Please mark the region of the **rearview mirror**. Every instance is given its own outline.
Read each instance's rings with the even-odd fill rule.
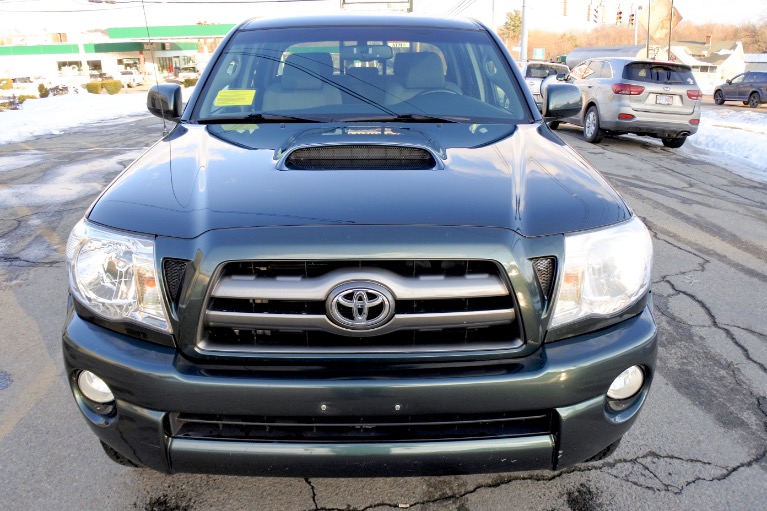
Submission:
[[[355,46],[342,46],[340,49],[340,58],[346,60],[358,60],[362,61],[383,60],[387,60],[393,58],[393,52],[391,47],[386,45],[357,45]]]

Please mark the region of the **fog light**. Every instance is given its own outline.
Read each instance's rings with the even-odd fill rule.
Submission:
[[[644,380],[644,375],[642,369],[638,366],[632,366],[621,373],[611,384],[607,393],[607,397],[611,399],[620,400],[627,399],[633,396],[642,388]]]
[[[81,372],[78,377],[78,386],[83,395],[90,400],[97,403],[104,404],[114,401],[114,396],[106,383],[92,372],[86,370]]]

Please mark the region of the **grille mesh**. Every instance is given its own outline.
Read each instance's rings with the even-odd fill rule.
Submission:
[[[188,261],[179,259],[173,259],[167,258],[163,260],[163,272],[167,289],[169,294],[170,301],[177,305]]]
[[[544,258],[539,258],[532,261],[541,290],[546,298],[550,298],[555,278],[555,259],[551,257],[546,257]]]
[[[288,169],[297,170],[365,170],[369,169],[384,170],[430,170],[436,167],[436,161],[429,151],[420,148],[403,146],[369,145],[341,145],[337,146],[325,146],[302,148],[293,151],[286,160],[285,164]]]

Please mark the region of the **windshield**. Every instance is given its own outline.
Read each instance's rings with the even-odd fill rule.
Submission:
[[[194,108],[192,120],[210,123],[236,119],[275,120],[291,122],[312,121],[370,121],[394,119],[424,122],[514,123],[531,120],[531,114],[518,84],[492,39],[483,31],[372,26],[241,31],[234,36],[216,63]]]

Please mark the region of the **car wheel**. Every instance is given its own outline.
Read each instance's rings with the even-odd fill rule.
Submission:
[[[752,92],[750,96],[749,95],[748,105],[752,108],[757,108],[761,102],[759,94],[756,92]]]
[[[685,142],[687,137],[683,136],[677,138],[663,137],[662,142],[665,147],[672,148],[678,148],[682,146]]]
[[[559,125],[560,125],[560,121],[552,121],[548,123],[548,125],[550,129],[554,130],[558,129]]]
[[[725,101],[723,93],[721,90],[716,90],[713,97],[715,104],[720,105],[724,104]]]
[[[118,452],[110,446],[101,441],[101,446],[109,458],[116,463],[123,466],[136,468],[139,467],[138,465]]]
[[[622,437],[617,440],[595,455],[585,461],[586,463],[600,461],[609,457],[616,451],[620,444]]]
[[[596,106],[591,106],[588,110],[584,119],[584,126],[583,130],[584,134],[584,138],[587,142],[594,143],[599,143],[604,138],[604,134],[600,127],[599,116]]]

